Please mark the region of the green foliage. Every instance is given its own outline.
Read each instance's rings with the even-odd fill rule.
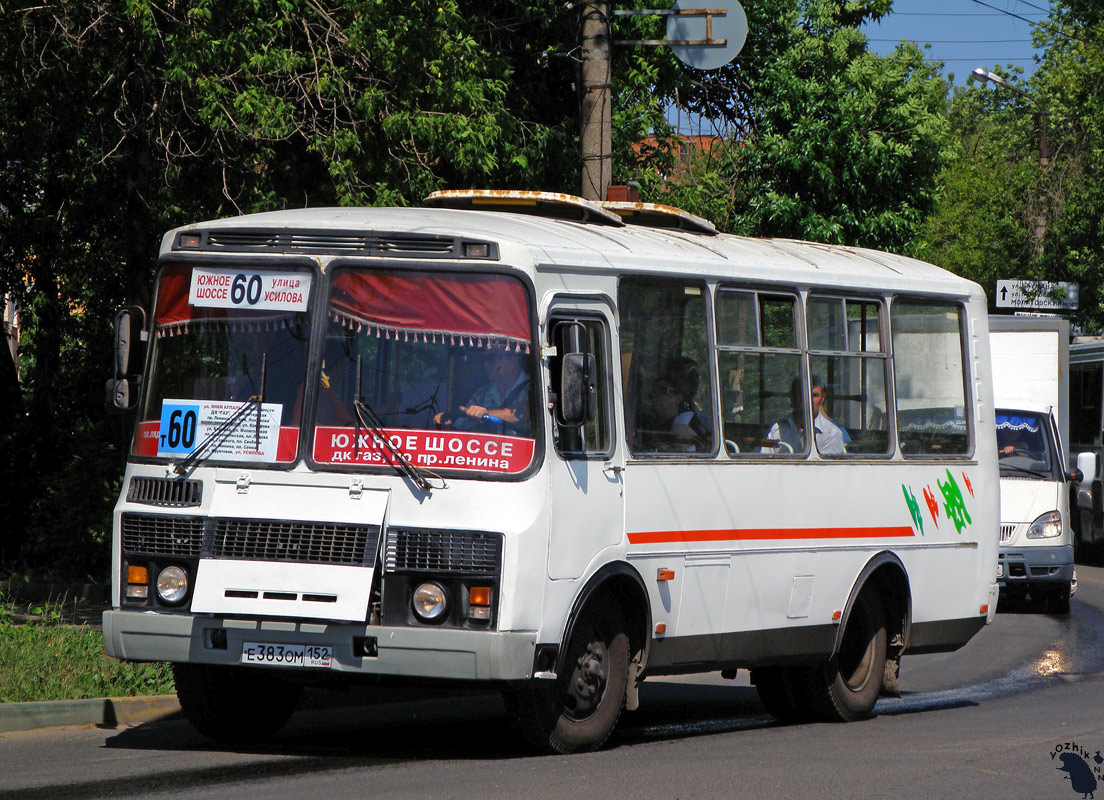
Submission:
[[[844,2],[840,0],[780,0],[748,9],[752,34],[735,64],[707,75],[700,86],[689,92],[688,106],[737,124],[736,144],[726,143],[688,164],[686,175],[670,184],[645,178],[652,196],[710,217],[728,230],[749,235],[781,236],[900,250],[912,241],[924,215],[935,203],[936,177],[947,153],[950,130],[945,117],[946,86],[915,46],[903,45],[887,57],[871,53],[858,26],[887,12],[889,2]],[[728,111],[717,103],[723,94],[731,98]]]
[[[164,694],[170,694],[175,690],[168,665],[159,663],[129,664],[107,657],[104,651],[102,634],[99,630],[85,625],[77,626],[64,624],[62,611],[57,605],[43,605],[29,609],[30,622],[16,624],[11,604],[0,603],[0,665],[0,702],[20,702]]]
[[[954,156],[941,177],[942,191],[938,208],[926,222],[917,253],[979,282],[992,297],[997,279],[1032,279],[1080,283],[1079,322],[1092,330],[1104,324],[1104,228],[1104,160],[1104,19],[1097,4],[1078,2],[1053,2],[1051,20],[1037,27],[1036,44],[1046,49],[1042,65],[1026,84],[1013,72],[996,71],[1019,91],[977,82],[956,93],[950,114],[957,141]]]

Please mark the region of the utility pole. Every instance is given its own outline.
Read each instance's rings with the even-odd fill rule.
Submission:
[[[581,195],[586,200],[605,200],[612,177],[612,151],[610,86],[611,76],[610,9],[609,0],[588,0],[583,7],[581,29],[581,148],[582,152]]]

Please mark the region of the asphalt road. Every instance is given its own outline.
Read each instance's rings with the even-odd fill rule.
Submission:
[[[903,698],[880,700],[875,718],[861,723],[778,725],[762,709],[744,673],[734,682],[712,675],[647,681],[642,691],[640,711],[625,715],[610,745],[600,753],[565,757],[533,757],[510,734],[498,695],[375,696],[369,704],[346,708],[302,711],[268,747],[231,751],[212,745],[179,719],[121,729],[61,728],[0,735],[0,798],[166,797],[295,799],[310,798],[546,798],[585,795],[614,798],[1077,798],[1085,793],[1080,781],[1098,780],[1104,793],[1104,770],[1092,757],[1104,747],[1104,569],[1079,567],[1080,588],[1069,617],[1061,618],[1016,611],[1002,613],[966,647],[953,654],[906,657],[902,666]],[[1086,777],[1062,771],[1062,747],[1074,747],[1100,775]]]

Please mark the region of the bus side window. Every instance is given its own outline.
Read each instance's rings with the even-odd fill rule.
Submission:
[[[964,346],[964,311],[958,304],[897,298],[891,309],[894,381],[896,397],[898,438],[902,452],[907,457],[938,455],[963,455],[969,453],[971,420],[967,403]]]
[[[719,289],[716,300],[716,327],[718,370],[721,380],[723,439],[730,456],[761,455],[790,457],[807,452],[807,446],[798,431],[806,427],[806,393],[802,385],[802,362],[797,340],[796,297],[747,290]]]
[[[881,332],[882,306],[879,301],[834,297],[812,296],[809,300],[807,310],[811,374],[823,382],[824,398],[820,412],[842,430],[844,441],[844,454],[889,454],[890,446],[886,420],[887,398],[886,359]]]
[[[623,368],[626,435],[632,454],[680,454],[711,455],[715,449],[712,385],[708,351],[705,284],[698,282],[646,279],[624,279],[619,287],[621,361]]]

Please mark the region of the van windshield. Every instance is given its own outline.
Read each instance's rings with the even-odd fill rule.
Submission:
[[[1001,476],[1014,477],[1038,477],[1050,480],[1053,476],[1057,461],[1047,418],[1041,414],[1022,411],[998,410],[996,414],[996,429]]]
[[[396,449],[414,466],[432,471],[451,470],[505,474],[522,472],[530,466],[535,448],[529,301],[522,282],[505,275],[374,270],[346,267],[333,269],[326,323],[311,456],[319,464],[371,466],[393,464]],[[384,435],[391,448],[379,441]]]

